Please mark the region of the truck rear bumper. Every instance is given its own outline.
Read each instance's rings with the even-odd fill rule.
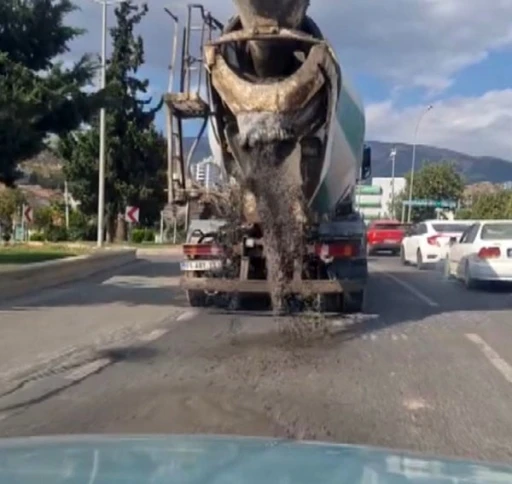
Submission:
[[[267,280],[248,280],[194,277],[182,277],[179,282],[182,289],[189,290],[234,293],[255,293],[264,294],[270,292],[270,286]],[[287,294],[302,294],[302,295],[350,293],[363,290],[366,284],[366,280],[300,280],[296,281],[291,281],[283,291]]]

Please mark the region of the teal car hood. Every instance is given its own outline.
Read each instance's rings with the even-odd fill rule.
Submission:
[[[0,439],[0,484],[7,484],[150,484],[321,484],[362,483],[366,484],[447,483],[499,483],[512,482],[512,468],[471,462],[432,459],[371,448],[311,442],[299,442],[271,439],[200,436],[138,436],[132,437],[94,436],[14,439]]]

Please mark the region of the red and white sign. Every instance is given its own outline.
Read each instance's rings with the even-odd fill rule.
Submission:
[[[23,217],[25,222],[28,223],[32,223],[33,221],[33,211],[31,207],[29,206],[24,206],[23,209]]]
[[[132,206],[128,206],[126,207],[125,216],[125,220],[130,223],[138,223],[139,221],[139,214],[140,212],[138,207]]]

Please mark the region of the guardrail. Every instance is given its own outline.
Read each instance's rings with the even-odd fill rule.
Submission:
[[[136,249],[108,249],[95,251],[90,254],[24,265],[5,269],[0,272],[0,301],[22,296],[36,292],[40,290],[85,278],[100,272],[116,268],[136,260]]]

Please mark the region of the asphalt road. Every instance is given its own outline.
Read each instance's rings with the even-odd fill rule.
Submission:
[[[504,291],[468,291],[459,284],[445,280],[441,273],[400,266],[396,258],[376,257],[372,261],[365,312],[348,317],[305,315],[298,319],[277,321],[266,311],[229,312],[221,309],[190,310],[176,287],[177,265],[170,259],[147,259],[126,267],[116,276],[106,275],[49,291],[0,307],[0,382],[0,436],[82,433],[214,433],[281,436],[383,446],[441,455],[512,463],[512,293]],[[327,335],[296,341],[275,332],[278,326],[306,328],[313,325],[330,330]]]

